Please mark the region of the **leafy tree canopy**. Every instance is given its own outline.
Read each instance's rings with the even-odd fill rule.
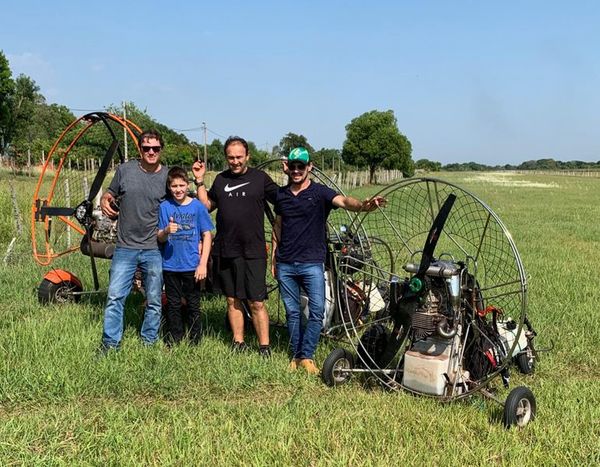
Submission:
[[[321,170],[329,169],[333,170],[337,169],[341,169],[341,150],[337,149],[326,148],[322,148],[319,150],[314,152],[311,157],[313,161]]]
[[[312,157],[315,151],[313,147],[308,143],[307,138],[303,135],[298,135],[290,132],[283,137],[280,141],[278,148],[277,156],[281,158],[288,156],[289,152],[293,149],[297,147],[303,147],[308,150]]]
[[[420,159],[415,162],[415,169],[418,170],[422,170],[430,172],[436,172],[441,170],[442,163],[433,161],[426,159]]]
[[[410,176],[415,172],[411,157],[412,147],[410,141],[397,129],[397,122],[392,110],[382,111],[373,110],[365,113],[351,121],[346,127],[346,139],[343,146],[342,153],[343,161],[359,167],[367,167],[370,172],[370,180],[372,184],[376,168],[382,167],[388,169],[395,169],[402,170],[405,175]]]
[[[359,167],[369,167],[372,182],[376,167],[402,170],[407,175],[412,175],[414,168],[433,171],[441,169],[450,171],[519,170],[600,170],[600,162],[587,162],[575,160],[564,162],[548,158],[526,161],[518,165],[509,164],[490,166],[473,162],[448,164],[443,166],[438,162],[420,159],[414,165],[411,158],[412,147],[408,139],[399,132],[393,111],[380,112],[373,110],[352,120],[346,127],[347,136],[341,154],[343,161]],[[19,165],[40,160],[41,156],[47,153],[64,129],[76,119],[67,107],[57,104],[48,104],[34,80],[22,74],[13,80],[9,63],[4,54],[0,49],[0,155],[9,156]],[[202,146],[154,119],[132,103],[128,103],[126,109],[128,119],[138,125],[142,130],[155,129],[162,134],[166,144],[162,159],[168,164],[189,166],[198,158],[203,158],[204,150]],[[322,148],[316,152],[304,136],[289,132],[283,137],[278,145],[273,147],[272,154],[285,157],[293,147],[303,146],[309,151],[314,162],[323,169],[340,167],[340,150]],[[76,165],[83,159],[102,157],[110,142],[110,136],[99,126],[91,129],[69,157]],[[215,139],[207,147],[209,168],[219,171],[226,167],[221,140]],[[249,142],[252,165],[257,165],[270,157],[270,153],[259,149],[254,143]],[[123,115],[123,108],[112,105],[106,109],[110,112]],[[115,134],[121,143],[121,151],[124,146],[122,129],[116,128]],[[129,157],[136,157],[134,145],[129,144]]]
[[[535,160],[529,160],[517,165],[508,164],[492,166],[473,162],[461,163],[453,163],[442,166],[442,170],[449,171],[487,171],[510,170],[600,170],[600,161],[596,162],[587,162],[574,160],[565,162],[547,158]]]
[[[269,159],[271,155],[267,151],[259,149],[254,142],[248,140],[249,152],[251,156],[250,165],[255,166]]]
[[[8,61],[3,53],[0,49],[0,154],[3,154],[9,141],[9,134],[12,114],[11,113],[11,105],[14,93],[14,83]]]
[[[221,170],[225,167],[224,148],[224,144],[218,139],[214,139],[207,147],[207,158],[209,166],[212,170]]]

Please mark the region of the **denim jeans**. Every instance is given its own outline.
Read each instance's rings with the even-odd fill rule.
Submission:
[[[141,338],[144,343],[150,345],[157,341],[161,318],[162,272],[162,258],[159,249],[146,250],[117,247],[113,256],[110,271],[110,277],[107,300],[105,309],[102,342],[105,347],[118,347],[122,339],[124,323],[124,307],[126,299],[130,293],[135,272],[139,265],[143,275],[143,280],[146,293],[146,305],[141,332]]]
[[[295,263],[277,263],[277,276],[279,284],[281,297],[285,306],[288,331],[290,338],[290,349],[293,358],[301,358],[312,359],[317,346],[322,328],[324,315],[325,297],[324,265],[320,263]],[[308,299],[309,316],[305,327],[302,326],[301,305],[300,293],[301,288],[306,292]]]

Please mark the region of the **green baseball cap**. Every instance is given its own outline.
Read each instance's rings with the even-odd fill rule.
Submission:
[[[304,164],[308,164],[310,160],[309,152],[303,147],[298,147],[291,150],[288,156],[288,162],[296,161]]]

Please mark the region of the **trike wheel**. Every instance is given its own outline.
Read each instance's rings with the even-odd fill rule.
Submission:
[[[512,390],[509,394],[505,402],[503,422],[505,427],[509,428],[514,425],[520,427],[524,427],[527,423],[535,418],[536,408],[536,401],[532,392],[528,388],[521,386]]]
[[[344,384],[350,379],[352,369],[354,365],[354,359],[353,354],[342,348],[336,348],[331,352],[323,363],[321,376],[324,383],[331,387]]]
[[[515,358],[516,363],[521,373],[526,374],[530,374],[534,373],[535,369],[535,360],[529,349],[518,354]]]
[[[38,299],[41,304],[77,302],[80,298],[80,295],[75,294],[72,292],[81,292],[82,288],[76,283],[69,281],[62,281],[58,283],[52,282],[45,278],[38,287]]]

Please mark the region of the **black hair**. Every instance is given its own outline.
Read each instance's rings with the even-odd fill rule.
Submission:
[[[153,138],[158,140],[162,149],[163,145],[164,147],[164,143],[162,137],[158,131],[153,129],[142,132],[138,137],[138,145],[141,149],[142,144],[145,139],[148,139]]]
[[[227,149],[230,145],[235,144],[241,144],[245,148],[246,156],[247,154],[248,156],[249,150],[248,144],[246,140],[238,136],[230,136],[226,141],[224,144],[224,153],[226,157],[227,155]]]

